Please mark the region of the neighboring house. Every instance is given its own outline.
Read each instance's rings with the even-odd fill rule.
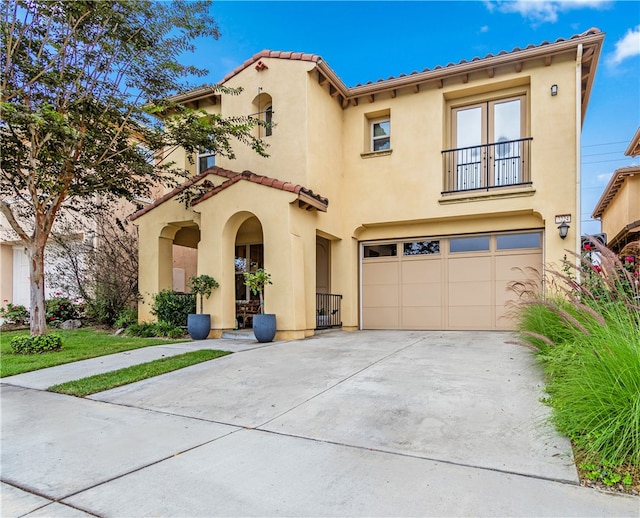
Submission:
[[[640,164],[617,169],[613,174],[594,210],[592,217],[601,220],[603,233],[607,235],[608,247],[620,254],[629,243],[640,240]],[[640,155],[640,129],[639,127],[625,153],[628,157],[636,157]]]
[[[95,219],[80,216],[75,212],[68,212],[63,207],[58,214],[54,228],[55,233],[65,240],[68,251],[63,251],[51,235],[45,250],[45,300],[54,297],[57,293],[74,298],[79,297],[79,291],[75,286],[75,272],[70,271],[68,253],[77,254],[77,262],[81,265],[84,260],[84,252],[89,249],[100,246],[102,233]],[[4,216],[0,214],[0,300],[4,306],[4,300],[30,308],[30,274],[27,254],[24,246]],[[137,206],[123,200],[110,207],[109,217],[124,221]],[[138,205],[143,204],[142,200]]]
[[[4,216],[0,214],[0,301],[4,307],[5,301],[30,308],[30,273],[27,254],[25,248],[15,234]],[[45,299],[51,298],[60,290],[55,284],[52,277],[59,268],[64,268],[65,261],[61,256],[60,248],[50,239],[45,251]],[[74,225],[73,231],[67,232],[65,236],[68,241],[75,243],[77,248],[82,248],[83,244],[94,243],[96,234],[95,227],[88,222],[83,225]],[[72,298],[78,294],[71,294]]]
[[[321,57],[310,54],[262,51],[223,78],[226,86],[244,88],[239,96],[221,96],[203,87],[175,99],[223,116],[256,114],[275,123],[271,131],[262,130],[271,157],[263,159],[248,148],[237,147],[235,161],[203,154],[193,167],[193,182],[207,191],[188,206],[177,199],[183,185],[132,216],[140,231],[140,320],[149,320],[152,295],[172,286],[172,256],[174,244],[197,249],[197,272],[214,276],[221,285],[205,303],[205,312],[212,313],[212,337],[235,326],[237,310],[250,296],[242,283],[242,271],[264,266],[274,282],[265,289],[266,312],[277,314],[278,339],[305,338],[328,321],[349,329],[512,329],[508,302],[516,297],[507,284],[538,274],[538,286],[545,264],[560,262],[568,249],[580,250],[580,134],[605,34],[595,28],[577,36],[390,78],[348,88]],[[561,220],[569,223],[568,237],[562,240],[557,229]],[[177,153],[175,162],[189,166],[186,155]]]

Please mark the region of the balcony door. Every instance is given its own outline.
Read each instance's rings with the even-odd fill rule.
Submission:
[[[467,190],[515,184],[522,182],[523,144],[521,140],[525,133],[525,107],[524,96],[519,97],[486,102],[453,109],[453,136],[455,152],[455,190]]]

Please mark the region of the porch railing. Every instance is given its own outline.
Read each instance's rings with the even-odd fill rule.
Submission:
[[[336,294],[316,293],[316,329],[325,329],[342,326],[341,313],[341,303],[342,295]]]
[[[443,194],[463,191],[478,190],[488,190],[510,186],[526,185],[531,183],[530,172],[530,149],[532,137],[520,139],[442,151],[444,174]]]

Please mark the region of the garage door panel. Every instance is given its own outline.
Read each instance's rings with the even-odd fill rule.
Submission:
[[[400,326],[399,311],[399,307],[388,307],[384,308],[376,307],[363,308],[363,327],[367,329],[398,329]]]
[[[539,252],[538,254],[506,255],[500,256],[496,256],[496,280],[503,280],[512,281],[529,279],[535,274],[532,270],[540,273],[542,266]]]
[[[363,280],[366,280],[366,284],[372,285],[379,284],[390,284],[397,285],[399,281],[399,264],[396,260],[392,262],[363,263]]]
[[[482,257],[454,257],[449,260],[449,280],[454,282],[459,281],[490,281],[492,276],[492,259],[490,256]]]
[[[449,284],[449,306],[479,306],[492,304],[492,283],[488,281],[471,281],[469,282],[453,282]]]
[[[442,274],[442,261],[438,256],[437,258],[406,260],[401,263],[402,277],[405,283],[415,280],[416,281],[436,281],[440,282]]]
[[[503,306],[511,302],[517,302],[520,298],[519,294],[512,289],[511,288],[511,281],[496,281],[496,305]]]
[[[441,307],[434,307],[418,306],[416,307],[403,307],[402,316],[402,329],[429,330],[443,329],[442,315],[442,311]]]
[[[496,328],[503,330],[511,330],[516,328],[518,322],[517,319],[517,314],[512,305],[508,303],[506,306],[502,305],[495,305],[496,323]]]
[[[418,283],[414,284],[404,284],[402,287],[402,307],[414,307],[419,306],[436,307],[441,305],[442,297],[442,288],[441,283]]]
[[[490,306],[461,306],[453,307],[449,307],[449,329],[466,329],[477,330],[490,329],[487,325],[492,323],[492,311]]]
[[[388,306],[399,307],[399,291],[397,285],[371,285],[362,287],[363,307],[383,307]]]

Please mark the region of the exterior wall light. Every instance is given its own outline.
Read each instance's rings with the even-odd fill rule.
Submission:
[[[551,96],[556,96],[558,93],[558,86],[557,84],[553,84],[551,87]]]
[[[566,222],[562,222],[558,227],[560,238],[564,240],[567,237],[568,231],[570,227]]]

